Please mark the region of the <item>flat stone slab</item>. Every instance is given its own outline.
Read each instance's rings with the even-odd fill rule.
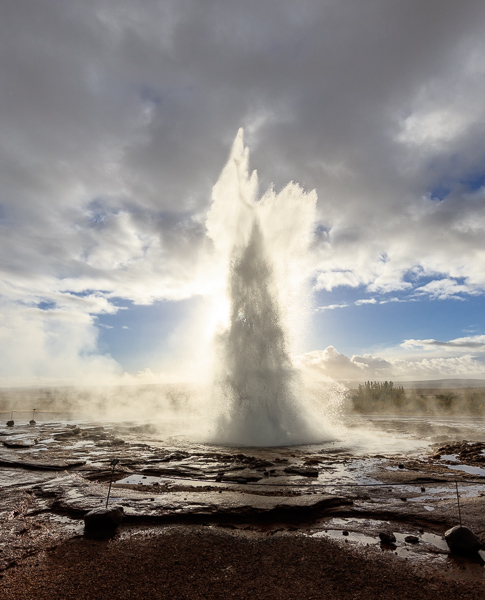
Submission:
[[[8,447],[17,448],[26,448],[35,446],[38,442],[37,439],[17,437],[18,436],[8,436],[1,440],[3,444]]]
[[[259,517],[277,518],[302,518],[320,516],[333,507],[352,504],[351,500],[345,497],[327,494],[304,494],[296,496],[270,495],[243,493],[228,490],[197,492],[169,492],[150,496],[131,490],[112,487],[110,503],[123,505],[126,517],[138,518],[145,517],[167,519],[189,517],[229,517],[237,519],[251,519]],[[106,500],[107,487],[97,484],[93,484],[76,475],[66,474],[34,487],[34,493],[45,498],[53,509],[73,514],[82,515],[93,509],[103,507]]]
[[[285,468],[284,470],[286,473],[298,475],[306,477],[318,477],[319,473],[318,469],[309,467],[290,466]]]
[[[30,460],[13,457],[5,457],[0,458],[0,466],[25,469],[30,470],[40,470],[59,471],[84,465],[86,461],[76,460],[71,461],[67,460],[54,460],[50,461],[34,460]]]

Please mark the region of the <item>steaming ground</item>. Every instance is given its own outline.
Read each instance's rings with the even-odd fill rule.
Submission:
[[[27,422],[33,417],[33,409],[36,408],[36,419],[41,420],[57,418],[95,422],[116,422],[127,421],[148,422],[157,427],[162,438],[177,437],[188,442],[216,444],[228,446],[256,446],[245,439],[236,440],[231,419],[225,416],[225,407],[213,394],[213,388],[210,384],[202,385],[174,383],[170,384],[135,386],[119,386],[92,388],[75,388],[13,389],[0,391],[0,409],[7,420],[14,410],[13,418],[17,422]],[[314,435],[311,440],[305,435],[300,438],[295,435],[292,439],[293,444],[315,443],[335,439],[333,423],[337,423],[344,408],[345,400],[344,393],[336,385],[320,387],[318,394],[314,390],[304,389],[298,403],[293,406],[294,415],[310,415],[313,421]],[[220,425],[227,418],[225,431]],[[291,439],[291,431],[286,439]],[[244,426],[251,427],[247,421]],[[261,445],[277,445],[269,443]]]
[[[189,447],[194,444],[216,447],[251,447],[255,444],[230,442],[234,432],[228,428],[226,440],[220,440],[220,408],[210,395],[211,388],[179,383],[175,384],[94,388],[13,389],[0,391],[0,418],[6,422],[14,411],[13,417],[16,424],[27,424],[32,417],[33,409],[37,408],[35,417],[38,422],[49,421],[89,422],[103,424],[127,422],[150,425],[149,441],[162,445],[167,442],[171,447]],[[329,451],[345,451],[352,455],[376,454],[401,454],[425,450],[431,443],[457,439],[484,439],[483,419],[475,417],[458,417],[439,415],[404,416],[382,415],[361,415],[353,412],[343,387],[330,382],[304,386],[298,407],[311,417],[314,436],[311,440],[307,438],[295,439],[292,446],[316,445]]]

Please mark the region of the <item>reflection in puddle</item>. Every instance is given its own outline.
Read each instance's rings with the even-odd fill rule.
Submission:
[[[376,544],[379,540],[374,537],[369,536],[356,532],[348,532],[348,536],[343,534],[342,530],[326,530],[315,533],[311,536],[317,538],[326,537],[346,542],[357,542],[362,544],[371,545]]]
[[[469,474],[481,476],[485,476],[485,469],[468,465],[447,465],[449,469],[458,470],[463,471]]]
[[[120,485],[161,485],[163,481],[161,477],[141,475],[137,474],[133,474],[129,476],[117,481],[116,484]]]
[[[402,533],[394,531],[395,542],[391,544],[382,543],[379,538],[379,532],[393,530],[392,522],[371,519],[333,518],[329,520],[324,524],[327,528],[310,534],[313,538],[328,538],[341,542],[354,543],[358,545],[373,546],[384,551],[391,552],[400,557],[415,561],[429,560],[436,564],[446,564],[461,570],[466,570],[470,575],[482,578],[484,573],[485,559],[485,549],[471,556],[459,556],[451,554],[443,535],[438,535],[430,532],[416,531]],[[407,536],[417,538],[417,542],[406,541]],[[369,531],[364,533],[355,529]]]
[[[410,553],[422,558],[425,553],[434,556],[444,554],[448,555],[449,551],[446,542],[442,536],[431,533],[425,533],[413,531],[404,533],[394,532],[396,543],[388,544],[381,543],[379,536],[379,531],[389,531],[392,527],[389,521],[366,519],[361,520],[355,519],[335,518],[329,520],[326,524],[327,528],[312,534],[312,537],[323,538],[330,538],[335,540],[379,547],[384,551],[390,551],[400,556],[409,557]],[[418,541],[414,543],[406,541],[409,535],[415,537]],[[363,533],[354,529],[368,529],[369,533]]]

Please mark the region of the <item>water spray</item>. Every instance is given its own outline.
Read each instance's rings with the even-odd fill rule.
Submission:
[[[277,446],[320,442],[332,437],[307,404],[300,373],[293,363],[292,356],[297,353],[302,321],[309,315],[307,258],[315,221],[316,192],[307,193],[293,181],[277,194],[272,187],[259,198],[257,174],[249,171],[249,154],[243,143],[243,131],[239,130],[228,161],[213,189],[213,202],[206,221],[208,236],[213,240],[221,278],[218,294],[225,283],[229,313],[225,322],[221,322],[214,336],[215,367],[213,396],[222,407],[213,441],[218,443],[247,446]]]

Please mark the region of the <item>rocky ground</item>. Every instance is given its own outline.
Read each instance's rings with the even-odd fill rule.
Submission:
[[[302,448],[226,450],[195,445],[188,447],[150,442],[150,430],[137,425],[83,425],[48,423],[0,428],[0,598],[159,598],[434,598],[445,592],[448,598],[484,598],[484,553],[465,558],[450,554],[442,534],[459,521],[457,489],[461,519],[485,542],[485,523],[483,474],[484,442],[457,441],[435,446],[417,456],[354,455],[325,448]],[[110,481],[112,485],[108,505],[122,504],[126,516],[112,539],[87,539],[83,534],[83,516],[93,508],[106,505]],[[395,541],[382,542],[385,533],[393,533]]]

